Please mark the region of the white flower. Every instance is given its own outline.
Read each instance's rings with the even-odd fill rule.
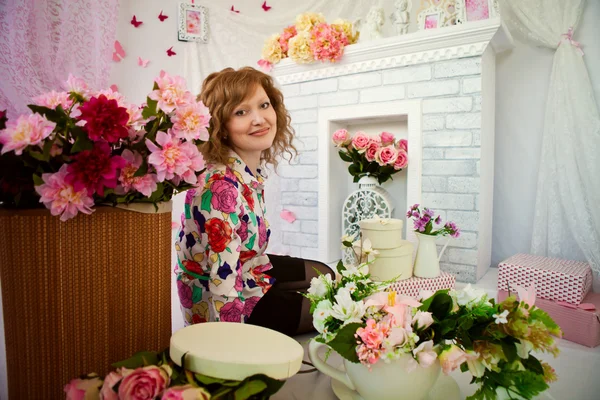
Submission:
[[[470,283],[463,290],[454,291],[458,305],[462,306],[466,306],[474,304],[479,302],[487,297],[487,296],[484,290],[472,288]]]
[[[429,340],[421,343],[418,347],[413,350],[413,356],[417,359],[419,364],[423,367],[426,368],[433,364],[437,357],[437,353],[433,349],[433,340]]]
[[[313,325],[319,333],[323,333],[325,329],[325,321],[331,314],[332,308],[332,304],[330,300],[321,300],[317,305],[313,313]]]
[[[345,288],[340,288],[334,297],[335,303],[332,308],[331,315],[335,318],[344,322],[344,325],[354,322],[360,322],[365,312],[366,308],[362,300],[356,302],[352,300],[350,291]]]
[[[412,323],[415,324],[420,329],[428,328],[434,321],[430,312],[427,312],[417,311],[412,320]]]
[[[367,275],[369,272],[368,264],[364,263],[357,265],[345,265],[346,270],[342,271],[342,273],[341,273],[344,277],[361,276]]]
[[[517,351],[517,355],[521,358],[526,360],[529,356],[529,352],[533,349],[533,345],[530,341],[522,339],[521,338],[520,343],[515,343],[515,344]]]
[[[508,310],[504,310],[501,314],[493,314],[493,316],[495,319],[495,323],[498,324],[505,324],[508,322],[506,317],[508,316],[509,312]]]
[[[348,247],[344,245],[344,241],[345,242],[353,243],[354,242],[354,238],[352,236],[348,235],[343,235],[341,238],[342,246],[341,244],[341,249],[344,250]]]
[[[320,275],[319,277],[315,277],[311,279],[310,287],[307,292],[312,295],[319,297],[324,297],[328,291],[333,285],[332,279],[330,273],[325,275]]]
[[[402,327],[395,327],[391,329],[388,337],[385,340],[385,346],[388,348],[392,348],[397,346],[402,347],[406,345],[410,338],[410,333]]]
[[[355,292],[357,290],[357,286],[355,282],[349,282],[343,287],[347,289],[348,289],[351,294]]]

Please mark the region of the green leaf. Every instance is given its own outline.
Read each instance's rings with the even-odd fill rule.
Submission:
[[[116,368],[123,367],[130,369],[134,369],[145,366],[158,364],[158,354],[155,352],[143,351],[136,354],[128,359],[118,362],[112,364],[112,367]]]
[[[502,341],[501,344],[503,351],[503,352],[507,359],[509,363],[510,363],[516,360],[518,356],[517,357],[517,352],[516,347],[514,343],[509,343],[505,341]]]
[[[33,174],[32,176],[33,180],[35,186],[38,186],[44,184],[44,182],[42,178],[38,175],[37,174]]]
[[[254,395],[260,393],[267,388],[267,384],[259,380],[253,380],[245,383],[234,392],[234,400],[246,400],[250,398]]]
[[[77,153],[85,150],[89,150],[93,149],[94,145],[94,144],[89,138],[85,132],[82,132],[82,133],[76,136],[76,140],[71,149],[71,153]]]
[[[151,98],[147,97],[146,104],[142,111],[142,116],[145,120],[151,117],[156,115],[157,111],[157,105],[158,101],[150,99]]]
[[[46,158],[45,158],[43,154],[35,151],[28,151],[28,154],[32,157],[37,160],[46,162],[50,160]]]
[[[226,382],[227,382],[227,380],[218,378],[215,378],[200,374],[195,374],[194,376],[198,381],[204,385],[209,385],[217,383],[218,384],[222,384]]]
[[[348,241],[343,241],[342,244],[346,247],[350,247],[348,248],[352,247],[352,242]]]
[[[138,169],[134,174],[133,176],[136,177],[143,176],[147,174],[148,170],[148,164],[145,159],[144,159],[142,163]]]
[[[341,159],[346,162],[353,162],[353,160],[352,158],[347,152],[343,150],[339,150],[339,152],[338,153]]]
[[[204,211],[210,212],[211,210],[212,191],[205,191],[202,196],[201,199],[201,210]]]
[[[358,328],[364,327],[364,324],[356,323],[350,323],[339,330],[335,338],[327,343],[328,345],[344,358],[354,363],[358,363],[359,361],[356,351],[356,340],[354,336]]]
[[[521,359],[522,364],[529,370],[530,370],[538,374],[543,375],[544,373],[542,364],[540,362],[537,358],[530,354],[528,358],[529,359]]]
[[[349,173],[354,176],[355,175],[359,174],[361,171],[360,166],[356,164],[352,163],[354,164],[350,164],[348,168]]]
[[[422,310],[431,312],[439,321],[445,318],[447,314],[451,311],[453,303],[452,302],[452,298],[448,295],[447,290],[443,290],[436,292],[433,296],[426,300],[420,308]]]
[[[65,116],[64,110],[60,109],[61,110],[55,110],[47,107],[29,104],[28,107],[35,113],[42,115],[50,121],[57,123]]]

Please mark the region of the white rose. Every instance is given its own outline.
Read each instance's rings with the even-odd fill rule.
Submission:
[[[331,314],[332,308],[332,304],[330,300],[321,300],[317,305],[313,313],[313,325],[319,333],[323,333],[325,326],[325,321]]]
[[[418,311],[415,315],[412,320],[413,325],[415,325],[420,329],[428,328],[434,321],[430,312],[426,312]]]
[[[319,297],[324,297],[328,291],[333,285],[332,279],[330,273],[325,275],[320,275],[319,277],[315,277],[311,279],[311,283],[309,288],[307,292],[312,295]]]

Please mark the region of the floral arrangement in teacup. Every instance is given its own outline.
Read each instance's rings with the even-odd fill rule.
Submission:
[[[391,283],[375,283],[369,279],[368,262],[355,265],[345,265],[340,261],[337,266],[340,277],[334,280],[329,274],[313,278],[306,297],[310,300],[314,326],[319,333],[316,340],[329,346],[347,360],[370,367],[377,363],[388,363],[407,355],[413,360],[409,362],[408,373],[419,367],[427,368],[438,360],[444,373],[448,374],[458,368],[473,375],[472,382],[480,386],[471,399],[522,398],[530,399],[548,388],[548,384],[557,378],[551,366],[535,357],[531,351],[559,354],[552,334],[561,336],[561,330],[544,311],[536,307],[534,289],[524,290],[519,287],[521,302],[513,294],[500,304],[488,298],[485,292],[468,286],[461,290],[440,290],[434,293],[423,293],[419,300],[383,290]],[[345,247],[351,247],[352,243],[344,241]]]
[[[338,154],[343,161],[350,163],[348,170],[350,174],[354,177],[354,182],[358,182],[363,176],[372,176],[381,184],[392,178],[392,175],[400,171],[408,165],[408,143],[406,139],[396,140],[393,134],[385,131],[376,136],[369,136],[365,132],[359,131],[352,135],[345,129],[340,129],[335,131],[332,137],[332,141],[335,147],[339,148]]]
[[[315,61],[323,61],[336,62],[340,60],[343,54],[345,46],[356,43],[360,34],[355,30],[352,23],[346,20],[338,19],[329,25],[322,14],[308,12],[300,14],[296,17],[295,24],[284,28],[283,32],[272,35],[265,41],[262,53],[262,59],[257,63],[264,69],[269,70],[283,59],[288,57],[298,63],[311,63]]]
[[[423,234],[433,236],[444,236],[449,235],[454,238],[458,238],[460,235],[460,230],[454,222],[448,221],[440,228],[436,230],[433,229],[433,225],[441,225],[442,220],[440,215],[435,216],[435,211],[428,208],[425,208],[421,211],[418,204],[414,204],[406,213],[407,218],[413,218],[414,231]]]
[[[180,400],[188,399],[201,400],[217,399],[224,400],[266,399],[278,391],[285,382],[271,378],[263,374],[257,374],[246,378],[242,381],[227,380],[215,378],[192,372],[172,362],[168,349],[160,353],[144,351],[136,354],[130,358],[112,365],[116,369],[103,378],[93,373],[71,380],[64,388],[67,400],[138,400],[147,399]]]
[[[0,202],[7,207],[30,207],[37,202],[42,203],[64,222],[80,213],[91,214],[95,204],[108,203],[113,205],[137,202],[156,203],[170,200],[174,194],[188,189],[197,183],[197,176],[204,170],[204,160],[196,145],[208,140],[210,111],[188,91],[183,77],[171,76],[163,71],[154,79],[154,87],[141,107],[127,102],[121,93],[111,90],[91,90],[84,81],[71,75],[64,84],[65,90],[48,92],[33,99],[32,114],[22,115],[0,127],[0,167]]]

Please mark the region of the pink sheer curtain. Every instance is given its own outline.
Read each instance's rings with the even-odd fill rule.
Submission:
[[[61,0],[0,0],[0,109],[8,109],[8,118],[15,118],[18,114],[27,112],[26,104],[31,103],[31,98],[49,90],[59,90],[70,73],[83,78],[90,87],[99,89],[108,85],[113,44],[115,39],[119,5],[119,0],[79,0],[75,1]]]

